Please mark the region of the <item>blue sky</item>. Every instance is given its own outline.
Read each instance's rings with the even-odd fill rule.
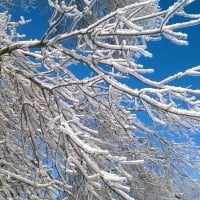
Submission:
[[[160,80],[168,75],[181,71],[183,71],[188,68],[200,65],[200,26],[190,27],[180,30],[188,34],[188,38],[189,44],[188,46],[179,46],[170,42],[170,41],[164,38],[160,41],[156,42],[150,42],[148,46],[149,46],[149,50],[154,54],[153,58],[149,59],[144,59],[145,65],[150,68],[155,68],[155,73],[150,76],[156,79]],[[188,86],[192,84],[194,88],[199,88],[199,81],[200,83],[199,77],[191,79],[184,79],[179,81],[181,85]],[[186,10],[192,13],[196,13],[200,12],[200,1],[198,0],[196,2],[191,4]],[[162,8],[166,8],[176,0],[160,0],[160,4]]]
[[[148,50],[153,53],[153,58],[143,58],[143,57],[138,60],[139,63],[143,64],[145,68],[154,68],[156,72],[148,76],[149,77],[155,80],[160,80],[170,75],[180,71],[183,71],[188,68],[196,66],[200,64],[200,24],[199,26],[191,27],[181,30],[188,34],[188,38],[189,44],[188,46],[179,46],[170,42],[170,41],[164,38],[160,41],[156,42],[148,42]],[[32,21],[19,29],[20,33],[26,33],[27,37],[33,39],[37,38],[39,39],[45,31],[47,26],[47,20],[43,16],[39,14],[38,10],[33,10],[25,12],[20,9],[14,11],[16,12],[12,12],[12,19],[19,19],[20,15],[22,15],[27,19],[32,19]],[[199,77],[188,78],[190,79],[184,78],[177,83],[187,87],[191,85],[194,88],[199,88]],[[191,4],[186,10],[193,13],[198,13],[200,10],[200,0],[198,0]],[[170,5],[177,0],[160,0],[160,4],[161,8],[166,8]],[[89,74],[88,70],[85,71]],[[84,77],[83,75],[79,77]]]

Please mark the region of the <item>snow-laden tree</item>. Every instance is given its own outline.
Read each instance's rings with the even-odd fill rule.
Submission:
[[[48,5],[52,11],[52,15],[49,20],[49,26],[41,39],[26,41],[23,36],[17,33],[17,28],[28,22],[22,16],[18,22],[13,22],[7,13],[0,13],[0,124],[1,128],[0,137],[0,199],[95,199],[129,199],[144,200],[180,199],[188,196],[187,191],[198,191],[199,187],[198,175],[199,171],[199,149],[193,140],[194,134],[200,132],[200,90],[175,85],[175,80],[190,76],[200,76],[200,66],[193,67],[159,81],[147,79],[147,73],[153,73],[153,69],[147,69],[137,62],[140,56],[152,57],[151,53],[147,49],[148,41],[160,40],[162,36],[179,45],[187,45],[187,35],[176,30],[186,27],[200,24],[200,15],[186,13],[184,8],[194,1],[188,0],[179,0],[166,10],[160,10],[157,0],[134,0],[126,1],[112,0],[56,1],[48,0]],[[78,78],[78,73],[82,73],[83,67],[91,70],[91,76],[82,79]],[[170,25],[170,19],[176,16],[181,17],[181,21]],[[66,25],[63,33],[57,30],[64,21]],[[135,85],[128,85],[127,78],[137,80]],[[138,81],[143,84],[143,88],[136,87]]]

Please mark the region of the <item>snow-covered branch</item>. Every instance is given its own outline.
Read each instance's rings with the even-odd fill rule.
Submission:
[[[17,32],[18,27],[30,21],[21,16],[19,22],[11,22],[11,18],[5,13],[0,14],[0,125],[1,129],[0,138],[0,199],[109,199],[146,199],[151,200],[161,198],[175,199],[184,193],[184,188],[198,188],[198,181],[194,181],[191,172],[199,174],[199,148],[194,143],[192,134],[200,132],[200,90],[181,86],[174,83],[181,78],[200,75],[200,66],[191,68],[168,77],[160,81],[149,79],[146,75],[154,72],[154,69],[147,69],[137,61],[141,56],[152,57],[152,53],[148,51],[147,45],[149,41],[159,40],[163,35],[175,44],[187,45],[187,34],[180,32],[181,28],[200,24],[200,14],[187,14],[185,8],[193,2],[187,0],[179,1],[164,11],[160,9],[157,0],[135,0],[127,1],[115,0],[59,1],[49,0],[48,5],[52,15],[48,20],[49,26],[41,39],[27,41]],[[130,85],[125,81],[127,78],[135,80],[145,86]],[[182,16],[183,21],[171,24],[171,19],[176,20],[176,16]],[[91,75],[83,75],[86,67]]]

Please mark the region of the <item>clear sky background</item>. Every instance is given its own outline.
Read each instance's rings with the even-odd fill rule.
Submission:
[[[200,65],[200,25],[194,27],[190,27],[180,30],[188,34],[188,38],[189,44],[188,46],[179,46],[162,37],[162,40],[157,42],[150,42],[148,46],[149,46],[149,50],[154,54],[153,58],[149,59],[144,59],[141,61],[144,61],[146,66],[150,68],[154,68],[156,72],[150,76],[154,78],[160,80],[168,75],[171,75],[177,72],[182,71],[188,68],[193,67]],[[188,86],[192,85],[192,87],[200,89],[200,77],[194,77],[191,79],[190,77],[189,79],[185,78],[179,81],[180,85]],[[200,13],[200,0],[198,0],[191,4],[186,10],[192,13]],[[166,8],[176,0],[160,0],[160,4],[161,8]]]
[[[139,63],[143,64],[145,68],[155,68],[155,73],[147,76],[155,80],[160,80],[179,71],[183,71],[188,68],[200,65],[200,24],[199,26],[191,27],[183,29],[182,31],[188,34],[189,46],[179,46],[172,43],[168,40],[163,37],[161,41],[153,42],[148,42],[148,50],[153,54],[153,58],[145,58],[143,57],[138,60]],[[20,33],[26,33],[28,40],[29,38],[33,39],[37,38],[37,39],[41,38],[47,27],[47,19],[38,12],[38,10],[33,10],[26,12],[20,9],[16,9],[12,14],[12,19],[16,20],[22,15],[27,19],[32,19],[32,22],[23,26],[19,29]],[[200,88],[200,82],[199,77],[187,78],[182,79],[177,83],[186,87],[191,86],[194,88]],[[197,1],[193,3],[186,10],[192,13],[196,13],[200,12],[200,0],[195,0]],[[161,8],[169,8],[167,7],[172,4],[177,0],[160,0],[160,4]],[[129,85],[136,84],[131,82],[135,80],[129,80]],[[81,78],[85,76],[80,74]],[[86,70],[88,74],[91,73]]]
[[[138,60],[139,63],[143,64],[145,68],[154,68],[156,72],[147,76],[155,80],[160,80],[179,71],[183,71],[188,68],[196,66],[200,64],[200,24],[199,26],[186,28],[181,30],[188,34],[189,46],[179,46],[172,43],[168,40],[163,37],[161,41],[153,42],[148,42],[148,50],[153,53],[153,58],[145,58],[143,57]],[[47,27],[47,19],[38,12],[38,10],[33,10],[25,12],[20,9],[16,9],[12,14],[12,19],[16,20],[22,15],[27,19],[32,19],[32,22],[21,27],[19,30],[22,33],[26,33],[27,38],[35,39],[35,38],[39,39],[45,31]],[[189,87],[198,88],[200,87],[200,83],[199,77],[186,78],[179,80],[178,84],[180,84],[186,87],[191,86]],[[187,9],[189,12],[196,13],[200,12],[200,0],[198,0],[191,4]],[[166,8],[170,5],[177,0],[160,0],[160,4],[161,8]],[[130,79],[129,82],[130,85],[135,85],[135,81]],[[81,78],[85,76],[81,73],[79,76]],[[91,73],[87,70],[84,70],[89,74]]]

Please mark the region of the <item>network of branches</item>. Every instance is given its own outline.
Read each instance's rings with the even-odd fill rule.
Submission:
[[[48,27],[42,38],[35,40],[26,40],[17,31],[19,26],[23,26],[30,21],[21,16],[19,21],[13,22],[7,12],[2,11],[0,15],[0,136],[0,199],[13,199],[84,200],[94,199],[105,200],[113,199],[142,200],[187,199],[189,194],[199,190],[199,149],[193,140],[194,136],[200,131],[200,90],[175,85],[175,80],[190,76],[200,76],[200,66],[194,66],[183,72],[178,73],[159,81],[149,79],[146,75],[155,71],[144,67],[138,60],[141,56],[149,57],[153,55],[147,50],[147,43],[165,37],[171,42],[181,45],[187,45],[187,34],[177,31],[183,28],[200,24],[200,14],[186,13],[185,8],[194,0],[178,0],[166,10],[160,9],[158,0],[65,0],[67,1],[48,0],[46,6],[49,11]],[[13,1],[0,1],[4,8],[12,11],[16,6]],[[26,10],[31,8],[40,9],[37,5],[37,1],[19,1],[31,7],[22,7]],[[82,74],[86,68],[92,73],[89,77]],[[171,24],[170,20],[179,16],[179,22]],[[135,85],[129,85],[127,79],[135,80]],[[138,82],[142,83],[143,87],[137,87]],[[80,73],[85,78],[80,78]]]

